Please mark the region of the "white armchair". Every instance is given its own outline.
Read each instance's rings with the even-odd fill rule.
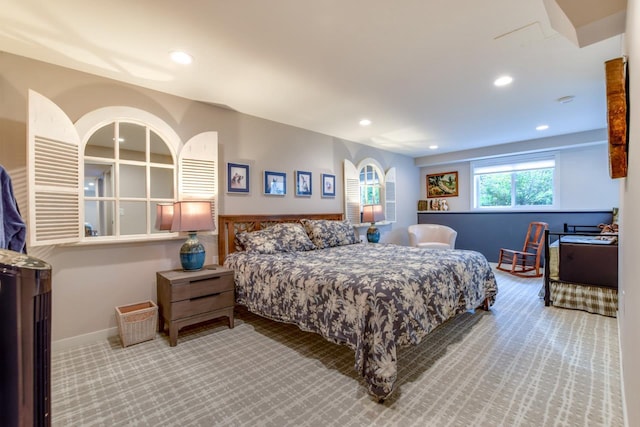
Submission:
[[[410,246],[423,248],[444,249],[454,249],[457,232],[448,226],[436,224],[416,224],[408,227],[409,239]]]

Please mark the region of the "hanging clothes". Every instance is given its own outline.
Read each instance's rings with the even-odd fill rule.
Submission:
[[[3,219],[0,223],[0,248],[7,249],[17,252],[26,253],[26,226],[20,214],[17,202],[14,195],[11,179],[9,175],[4,168],[0,164],[0,187],[2,190],[2,196],[0,202],[0,217]]]

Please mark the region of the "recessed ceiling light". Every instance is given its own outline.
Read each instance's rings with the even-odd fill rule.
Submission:
[[[512,83],[513,79],[511,76],[509,76],[505,75],[498,78],[494,81],[494,85],[498,87],[500,87],[508,85]]]
[[[368,119],[363,119],[359,121],[360,126],[368,126],[372,124],[372,121]]]
[[[180,51],[172,51],[171,53],[170,51],[170,56],[173,61],[180,64],[186,65],[191,64],[193,60],[192,56],[184,52]]]
[[[564,104],[569,103],[573,101],[575,97],[573,96],[564,96],[557,99],[558,102]]]
[[[539,131],[547,130],[549,127],[548,125],[544,124],[545,125],[540,125],[536,127],[536,130]]]
[[[430,145],[428,148],[432,150],[434,150],[438,148],[438,145]]]

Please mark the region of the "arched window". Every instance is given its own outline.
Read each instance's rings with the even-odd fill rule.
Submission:
[[[396,222],[396,217],[395,168],[391,168],[385,173],[379,162],[371,158],[366,158],[359,163],[357,167],[348,160],[344,160],[345,200],[345,217],[355,224],[361,223],[361,218],[362,206],[369,204],[382,204],[385,215],[385,220],[389,222]]]
[[[85,237],[146,235],[157,232],[154,228],[157,203],[174,202],[176,192],[176,162],[169,146],[156,130],[145,124],[119,120],[103,125],[89,136],[84,147],[84,223]]]
[[[359,171],[360,201],[361,206],[369,204],[381,204],[382,199],[383,179],[380,178],[382,174],[374,164],[365,164]]]

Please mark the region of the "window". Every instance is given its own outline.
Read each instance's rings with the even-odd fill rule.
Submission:
[[[368,164],[360,169],[359,179],[360,185],[360,202],[361,206],[369,204],[381,204],[381,193],[382,185],[377,168],[373,164]]]
[[[362,206],[366,204],[379,204],[383,206],[386,221],[391,222],[396,222],[396,194],[395,190],[396,180],[396,175],[395,168],[389,168],[385,174],[382,167],[375,159],[368,158],[361,161],[357,167],[350,161],[345,159],[344,164],[345,204],[345,218],[355,224],[361,224],[361,216]]]
[[[175,201],[175,161],[168,145],[158,133],[147,125],[123,121],[114,121],[103,126],[88,137],[84,150],[84,237],[145,235],[158,232],[154,227],[156,204]]]
[[[473,185],[473,207],[479,209],[537,209],[552,208],[556,206],[555,177],[556,164],[555,153],[546,155],[533,155],[494,159],[475,162],[471,165]]]

